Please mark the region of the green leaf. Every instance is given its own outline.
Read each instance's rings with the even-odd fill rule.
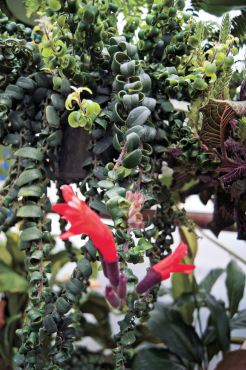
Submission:
[[[18,208],[17,215],[17,217],[21,217],[24,218],[28,217],[33,218],[39,218],[43,216],[43,213],[40,207],[36,205],[24,205],[26,206],[22,206],[19,210]]]
[[[38,148],[28,147],[25,147],[18,149],[15,153],[14,152],[15,156],[20,157],[27,158],[39,161],[42,161],[43,159],[43,154],[42,150]]]
[[[25,278],[14,271],[7,265],[1,261],[0,262],[0,292],[9,293],[19,293],[26,292],[28,285],[28,284]]]
[[[35,227],[29,227],[22,231],[20,238],[22,242],[26,242],[30,241],[37,240],[41,239],[43,234],[42,233],[40,230]]]
[[[57,326],[51,314],[44,316],[43,323],[44,327],[48,333],[49,334],[51,334],[57,332]]]
[[[92,273],[92,268],[91,264],[88,259],[84,258],[82,259],[77,262],[77,266],[79,270],[85,278],[89,278],[89,277]]]
[[[73,111],[75,112],[71,112],[68,117],[68,122],[71,127],[76,128],[80,126],[81,112],[79,111]]]
[[[122,345],[126,346],[130,346],[132,344],[136,341],[136,339],[134,331],[130,331],[128,332],[127,332],[122,336],[121,341]]]
[[[211,293],[210,292],[213,286],[224,271],[224,270],[220,268],[216,268],[211,270],[210,271],[199,284],[199,290],[203,290],[207,293]]]
[[[101,188],[106,189],[110,189],[114,187],[114,184],[110,181],[104,180],[102,180],[98,182],[98,186]]]
[[[28,169],[21,173],[19,177],[16,182],[16,185],[20,187],[41,178],[42,176],[42,174],[40,170],[36,169]]]
[[[135,167],[140,164],[142,157],[142,153],[141,149],[137,149],[127,155],[125,157],[122,163],[124,167],[128,168],[130,169]]]
[[[196,363],[201,364],[203,356],[203,351],[201,341],[197,334],[192,326],[185,323],[180,313],[173,309],[160,304],[158,304],[155,311],[151,315],[151,317],[148,323],[148,326],[156,336],[160,338],[163,342],[172,352],[191,363]]]
[[[99,104],[90,100],[83,99],[82,102],[82,103],[85,108],[85,115],[92,118],[93,121],[97,116],[100,113],[101,109]]]
[[[147,107],[143,106],[139,106],[139,107],[133,109],[129,114],[127,118],[126,123],[129,127],[131,127],[139,125],[141,126],[142,125],[146,122],[151,114],[151,112]]]
[[[33,15],[32,14],[36,13],[38,13],[36,12],[45,6],[45,0],[27,0],[25,1],[26,9],[26,13],[28,18],[29,18]]]
[[[33,185],[29,186],[23,187],[19,190],[18,195],[20,197],[35,197],[39,198],[43,195],[44,191],[45,190],[41,187],[37,185]]]
[[[51,95],[51,101],[53,106],[58,110],[59,110],[63,111],[64,109],[65,104],[64,100],[60,94],[55,93]]]
[[[192,275],[183,274],[177,273],[178,274],[173,274],[171,279],[172,285],[172,294],[174,299],[176,300],[184,294],[192,293],[196,294],[197,288],[195,277]],[[181,237],[182,241],[188,245],[188,255],[183,259],[183,263],[189,264],[193,264],[197,251],[198,246],[197,243],[197,238],[195,233],[190,231],[187,227],[181,226],[179,230]],[[194,302],[186,302],[180,309],[183,316],[187,323],[192,323],[193,319],[193,312],[195,307]]]
[[[116,186],[106,192],[106,195],[110,198],[117,196],[120,196],[125,197],[126,191],[126,189],[122,187]]]
[[[185,370],[185,367],[178,363],[178,359],[173,356],[170,352],[162,348],[158,348],[152,347],[154,348],[144,348],[138,351],[137,355],[134,359],[133,363],[132,370],[151,370],[149,369],[156,370]]]
[[[50,126],[55,128],[59,127],[60,123],[60,119],[58,114],[56,110],[52,105],[48,105],[45,110],[46,116],[47,121]]]
[[[244,272],[234,260],[232,260],[227,266],[226,270],[227,272],[226,285],[227,289],[227,293],[229,302],[229,306],[230,312],[231,317],[236,313],[240,302],[243,297],[245,284],[245,274]]]
[[[161,104],[161,110],[162,108],[163,112],[167,112],[167,113],[175,111],[174,110],[174,108],[170,101],[163,101]]]
[[[209,294],[206,297],[206,302],[211,314],[211,317],[212,323],[215,328],[217,341],[220,348],[225,353],[228,349],[229,351],[230,343],[230,331],[229,320],[227,316],[225,307],[223,303],[215,299],[216,298]]]
[[[99,212],[103,214],[108,214],[108,212],[105,204],[99,200],[95,199],[94,198],[91,202],[90,200],[89,206]]]

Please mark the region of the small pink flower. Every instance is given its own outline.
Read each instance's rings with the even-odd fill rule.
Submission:
[[[127,191],[126,195],[126,199],[132,203],[129,209],[128,216],[128,224],[130,228],[135,229],[140,229],[144,228],[144,223],[143,216],[141,212],[141,209],[143,205],[145,200],[143,195],[139,192],[135,192]]]

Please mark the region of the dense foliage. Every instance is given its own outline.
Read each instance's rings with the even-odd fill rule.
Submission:
[[[184,11],[185,4],[182,0],[148,1],[124,1],[43,0],[26,2],[27,15],[36,14],[37,21],[32,29],[9,19],[4,13],[0,13],[0,131],[1,143],[12,151],[11,167],[1,192],[0,224],[6,238],[0,246],[0,291],[4,293],[0,307],[0,341],[1,369],[117,369],[148,369],[151,365],[158,369],[194,369],[198,365],[204,369],[216,353],[229,351],[231,330],[245,326],[245,311],[237,311],[244,292],[245,275],[234,260],[226,268],[228,306],[211,295],[212,286],[224,271],[217,268],[198,284],[194,276],[177,274],[172,279],[172,292],[163,292],[157,284],[145,294],[136,294],[137,279],[133,265],[147,262],[152,266],[172,253],[173,233],[179,227],[182,240],[189,245],[189,253],[184,262],[192,264],[196,255],[197,243],[193,223],[179,206],[190,194],[198,194],[203,203],[214,200],[214,215],[208,227],[217,235],[227,227],[235,227],[239,239],[246,240],[246,179],[246,87],[243,73],[237,70],[236,58],[240,40],[232,35],[229,14],[224,16],[221,28],[213,23],[198,21],[194,11]],[[124,302],[113,310],[122,315],[117,336],[111,334],[110,313],[113,309],[103,296],[90,288],[91,279],[102,264],[91,240],[83,236],[80,250],[66,239],[63,251],[56,252],[54,237],[51,233],[51,220],[46,214],[52,210],[47,192],[52,180],[61,199],[60,185],[74,183],[92,209],[113,221],[112,229],[118,252],[120,267],[127,279],[128,292]],[[68,260],[77,263],[68,281],[57,282],[57,273]],[[76,343],[88,335],[98,341],[102,349],[94,354]],[[200,310],[205,307],[210,311],[206,329],[195,326]],[[163,293],[172,295],[172,305],[154,304]],[[88,321],[85,313],[92,313],[96,322]],[[61,232],[66,229],[66,223],[60,219]],[[175,100],[184,102],[178,110]]]

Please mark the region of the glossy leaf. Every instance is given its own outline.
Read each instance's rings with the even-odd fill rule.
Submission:
[[[209,271],[209,272],[203,279],[200,283],[199,286],[199,290],[203,290],[207,293],[210,293],[213,286],[224,271],[224,270],[220,268],[216,268]]]
[[[33,185],[29,186],[21,187],[21,188],[18,193],[18,196],[29,197],[33,197],[40,198],[43,194],[44,190],[40,186],[36,185]]]
[[[22,231],[21,235],[20,237],[21,241],[26,242],[30,241],[37,240],[41,239],[43,234],[42,233],[40,230],[35,227],[29,227]]]
[[[140,164],[142,156],[142,152],[141,149],[137,149],[126,155],[122,163],[124,167],[129,168],[133,168]]]
[[[36,180],[41,178],[42,176],[42,174],[40,170],[36,169],[28,169],[30,170],[26,170],[20,174],[20,175],[16,182],[17,186],[21,187],[22,186],[32,182]]]
[[[153,312],[149,321],[148,325],[152,332],[163,341],[163,342],[169,349],[182,358],[192,363],[201,363],[203,355],[202,345],[200,340],[193,327],[185,323],[180,313],[177,311],[159,304],[155,312]]]
[[[230,346],[230,331],[229,320],[226,313],[226,310],[223,303],[217,300],[213,296],[208,294],[206,300],[207,305],[209,309],[210,310],[212,323],[215,328],[216,335],[217,341],[221,350],[224,352],[228,350]]]
[[[189,275],[176,273],[172,275],[172,294],[175,300],[176,300],[184,294],[192,293],[196,294],[197,289],[195,277],[193,275]],[[197,237],[195,233],[190,231],[187,227],[183,226],[179,229],[182,241],[188,245],[188,255],[183,259],[183,263],[193,264],[197,251],[198,246],[197,241]],[[193,319],[193,312],[195,307],[194,302],[190,302],[185,304],[180,308],[184,318],[188,323],[192,323]]]
[[[24,147],[19,149],[15,152],[15,156],[20,157],[27,158],[39,161],[42,161],[43,159],[43,153],[41,149],[39,149],[31,147]]]
[[[131,127],[139,125],[141,126],[142,125],[147,121],[151,113],[151,112],[147,107],[141,106],[140,107],[134,108],[129,114],[127,118],[126,122],[129,127]]]
[[[17,217],[26,218],[26,217],[35,218],[39,218],[43,216],[43,213],[40,207],[36,205],[25,205],[18,209],[17,213]]]
[[[231,317],[237,312],[238,308],[240,302],[243,297],[245,285],[245,274],[244,272],[234,260],[232,260],[228,265],[226,269],[227,275],[226,281],[227,293],[229,302],[229,306]]]

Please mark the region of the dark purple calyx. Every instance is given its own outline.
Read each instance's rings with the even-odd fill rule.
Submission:
[[[112,306],[116,308],[120,306],[121,301],[119,297],[116,292],[112,286],[107,286],[105,292],[105,297],[107,300],[111,305]]]
[[[104,261],[105,266],[107,275],[106,275],[108,278],[111,284],[115,287],[117,287],[119,284],[119,272],[118,261],[112,262],[106,262]]]
[[[136,288],[136,292],[139,294],[141,294],[145,292],[151,288],[155,285],[161,282],[161,275],[157,272],[151,268],[150,269],[146,275],[139,283]]]
[[[127,277],[122,274],[121,273],[119,280],[119,284],[117,290],[118,296],[122,299],[124,299],[126,297],[127,291]]]

